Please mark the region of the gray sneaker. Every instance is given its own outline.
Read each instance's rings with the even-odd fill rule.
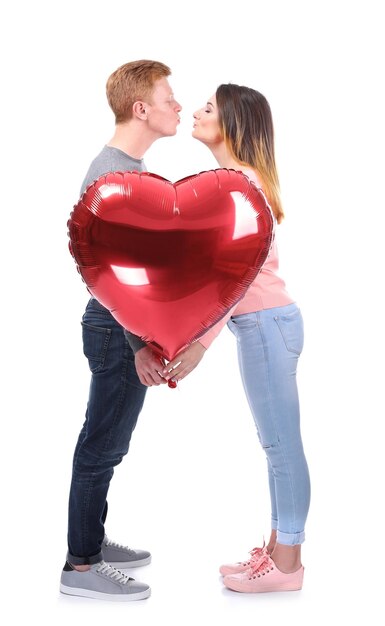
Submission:
[[[63,569],[61,577],[60,591],[65,594],[106,600],[119,601],[129,601],[145,599],[149,597],[151,593],[150,587],[147,584],[136,581],[105,562],[102,561],[91,566],[90,570],[83,572],[76,571],[67,561]]]
[[[105,535],[101,548],[104,560],[114,567],[122,569],[128,568],[132,568],[146,565],[151,562],[151,554],[147,551],[135,549],[131,549],[125,546],[112,541]]]

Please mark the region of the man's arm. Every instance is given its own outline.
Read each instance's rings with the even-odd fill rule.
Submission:
[[[127,330],[124,330],[124,333],[132,349],[134,354],[136,354],[138,350],[142,348],[147,346],[147,344],[139,337],[135,335]]]
[[[159,385],[167,382],[161,373],[164,366],[164,362],[161,357],[157,354],[139,337],[130,332],[125,329],[124,333],[135,355],[135,366],[141,383],[147,386]]]

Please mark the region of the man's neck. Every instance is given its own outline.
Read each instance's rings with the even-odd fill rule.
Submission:
[[[108,146],[118,148],[134,159],[142,159],[145,153],[155,140],[156,138],[143,131],[142,127],[130,121],[130,122],[116,125],[114,134],[110,141],[106,142]]]

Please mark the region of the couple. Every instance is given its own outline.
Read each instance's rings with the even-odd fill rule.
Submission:
[[[68,540],[67,560],[61,575],[61,591],[68,594],[102,599],[137,600],[149,597],[150,587],[122,573],[121,569],[143,566],[150,562],[151,554],[145,550],[132,549],[110,540],[105,533],[108,489],[115,467],[126,454],[148,387],[163,384],[171,378],[181,380],[195,368],[226,322],[236,338],[241,376],[260,442],[266,453],[271,504],[271,535],[267,545],[254,548],[246,561],[220,566],[225,587],[235,591],[252,593],[301,589],[304,569],[301,562],[301,547],[310,498],[309,474],[301,440],[296,370],[303,343],[303,325],[300,311],[279,276],[277,251],[274,243],[264,267],[241,300],[221,321],[164,367],[159,358],[141,339],[124,330],[96,299],[91,298],[82,319],[83,347],[92,375],[85,421],[75,449],[69,499]],[[147,171],[142,157],[155,140],[176,134],[181,107],[175,98],[169,83],[170,69],[159,61],[139,60],[120,66],[107,80],[107,99],[116,119],[115,134],[91,164],[82,186],[81,193],[102,174],[113,171]],[[264,191],[278,224],[283,218],[275,160],[273,126],[270,108],[264,96],[251,88],[223,83],[195,115],[192,135],[211,150],[220,168],[241,170]]]

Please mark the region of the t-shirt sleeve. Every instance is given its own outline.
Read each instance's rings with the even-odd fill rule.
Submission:
[[[124,333],[135,355],[141,348],[142,348],[149,345],[145,342],[139,337],[128,331],[128,330],[124,329]]]

